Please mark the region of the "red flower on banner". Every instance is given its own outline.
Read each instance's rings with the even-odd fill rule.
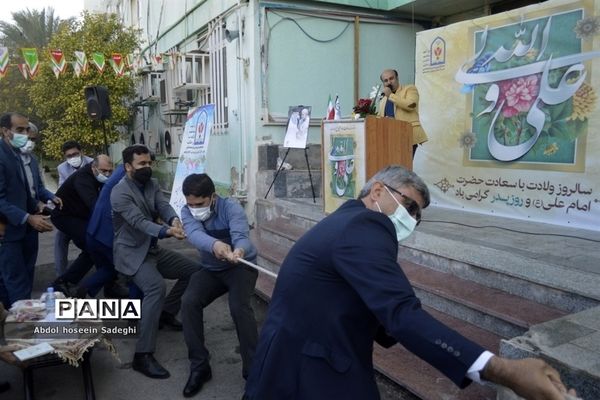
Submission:
[[[540,75],[536,74],[499,82],[500,91],[499,102],[505,101],[502,111],[502,114],[506,117],[510,118],[516,115],[520,112],[528,112],[539,93],[539,85]]]

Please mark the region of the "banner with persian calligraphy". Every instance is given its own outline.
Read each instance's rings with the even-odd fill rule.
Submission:
[[[420,119],[430,139],[416,154],[414,170],[426,180],[432,191],[433,205],[589,229],[600,230],[600,119],[597,94],[600,86],[600,0],[561,0],[550,1],[504,13],[417,33],[415,82],[420,94]]]

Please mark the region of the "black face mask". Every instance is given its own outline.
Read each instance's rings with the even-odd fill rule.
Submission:
[[[142,167],[144,168],[135,169],[133,173],[133,178],[137,181],[142,184],[146,184],[150,179],[152,176],[152,168],[150,167]]]

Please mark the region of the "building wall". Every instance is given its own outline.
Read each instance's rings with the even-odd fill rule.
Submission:
[[[301,104],[312,106],[312,122],[309,132],[309,144],[320,144],[320,121],[326,112],[328,95],[340,95],[342,116],[350,116],[354,102],[355,15],[359,17],[359,97],[366,97],[373,86],[379,84],[379,75],[384,68],[397,68],[402,82],[414,82],[414,61],[415,32],[421,30],[420,26],[392,19],[383,10],[365,13],[364,9],[316,2],[296,2],[281,0],[272,2],[221,0],[177,1],[157,0],[98,0],[86,1],[99,11],[119,11],[125,22],[142,29],[143,51],[147,57],[174,49],[182,53],[197,50],[200,39],[206,32],[208,23],[221,15],[227,28],[243,31],[239,38],[226,43],[228,128],[214,133],[210,140],[206,171],[223,187],[232,187],[252,204],[254,199],[265,195],[255,191],[258,166],[257,148],[263,144],[282,144],[287,120],[288,106]],[[159,137],[171,124],[184,124],[184,118],[164,115],[158,105],[141,109],[133,128],[136,138],[142,130]],[[174,171],[177,158],[158,157],[158,167],[165,183]]]

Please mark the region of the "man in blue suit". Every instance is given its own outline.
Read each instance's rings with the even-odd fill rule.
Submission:
[[[0,118],[0,129],[3,137],[0,143],[0,212],[6,216],[9,222],[0,250],[0,300],[7,309],[17,300],[30,298],[38,249],[38,232],[45,232],[53,229],[47,217],[40,214],[40,206],[50,200],[60,206],[61,200],[46,189],[41,179],[37,160],[32,155],[26,167],[20,155],[20,148],[24,147],[29,139],[27,134],[30,129],[28,118],[16,113],[5,113]]]
[[[429,192],[424,182],[415,174],[399,166],[392,166],[380,171],[368,181],[356,200],[350,200],[315,226],[296,242],[282,264],[247,383],[245,400],[327,400],[331,399],[360,400],[380,399],[374,377],[372,358],[374,339],[384,338],[389,346],[392,338],[439,370],[461,388],[480,378],[509,386],[522,397],[541,399],[562,399],[565,390],[556,371],[539,359],[509,360],[497,357],[439,322],[423,310],[408,280],[397,263],[398,242],[410,235],[420,219],[421,210],[429,204]]]

